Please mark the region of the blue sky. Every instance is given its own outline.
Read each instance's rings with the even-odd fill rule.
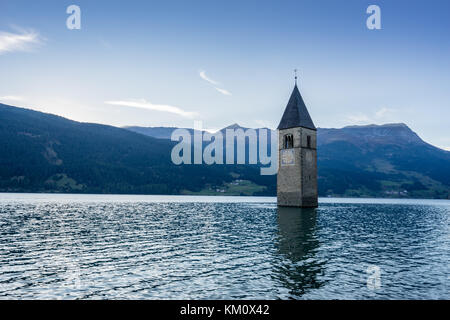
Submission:
[[[357,124],[404,122],[429,143],[450,150],[450,1],[299,1],[44,1],[0,0],[0,102],[57,114],[76,120],[118,125],[169,126],[193,127],[194,120],[202,120],[205,128],[217,129],[236,122],[247,127],[276,127],[293,88],[293,68],[299,69],[299,88],[317,127],[338,127]],[[66,26],[66,9],[71,3],[81,7],[81,30],[69,30]],[[381,7],[381,30],[370,30],[366,28],[367,8],[371,3]]]

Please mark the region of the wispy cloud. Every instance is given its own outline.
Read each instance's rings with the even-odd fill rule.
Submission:
[[[199,76],[204,80],[214,85],[219,85],[219,82],[216,81],[211,79],[208,77],[206,75],[205,71],[199,71]]]
[[[272,122],[270,121],[257,119],[255,120],[254,121],[259,128],[273,128],[274,126]]]
[[[378,110],[375,114],[375,117],[379,119],[382,118],[388,117],[389,115],[390,114],[396,110],[390,108],[382,107],[382,108]]]
[[[197,114],[199,113],[186,111],[180,108],[175,106],[158,104],[154,104],[143,99],[138,100],[130,100],[108,101],[104,102],[109,105],[113,105],[131,107],[144,109],[171,113],[179,115],[183,117],[191,119],[199,115]]]
[[[224,95],[233,95],[228,90],[221,88],[217,87],[221,84],[219,82],[210,78],[206,75],[206,72],[201,70],[200,72],[199,70],[199,76],[204,80],[208,82],[213,85],[215,89],[219,92]]]
[[[225,95],[232,95],[230,92],[224,89],[219,88],[215,87],[216,90],[221,93]]]
[[[374,123],[382,121],[392,121],[392,117],[396,110],[396,109],[389,108],[385,107],[381,107],[380,109],[375,112],[371,115],[370,114],[360,113],[349,115],[347,117],[348,120],[355,123]]]
[[[347,117],[349,121],[361,123],[362,122],[370,122],[370,118],[367,115],[359,113],[359,114],[348,115]]]
[[[25,98],[18,96],[14,96],[10,95],[8,96],[0,96],[0,101],[15,102],[23,101],[24,99]]]
[[[19,33],[13,33],[0,31],[0,55],[8,52],[23,51],[28,51],[34,46],[42,43],[42,39],[38,33],[34,31],[22,31]]]

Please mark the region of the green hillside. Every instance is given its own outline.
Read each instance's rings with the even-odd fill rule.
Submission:
[[[168,139],[173,128],[119,128],[103,125],[77,122],[53,115],[0,104],[0,192],[61,192],[86,193],[171,194],[240,195],[276,195],[276,176],[260,176],[259,165],[174,165],[169,157],[175,143]],[[448,198],[450,187],[450,152],[439,149],[424,142],[404,124],[391,124],[382,126],[357,126],[338,129],[318,129],[318,159],[319,196],[388,197]]]
[[[217,185],[232,181],[233,177],[225,166],[177,166],[171,163],[170,154],[174,143],[153,138],[115,127],[88,123],[80,123],[52,115],[0,104],[0,191],[7,192],[66,192],[91,193],[179,194],[182,190],[201,191],[205,184]],[[252,176],[260,172],[255,168],[245,169],[235,166],[234,171]]]

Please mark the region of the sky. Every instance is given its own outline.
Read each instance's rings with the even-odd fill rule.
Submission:
[[[375,1],[351,0],[309,1],[166,1],[68,1],[62,0],[46,1],[0,0],[0,102],[59,115],[78,121],[102,123],[118,126],[163,126],[194,127],[194,121],[202,121],[205,129],[214,130],[236,123],[246,127],[277,127],[294,85],[294,69],[298,69],[298,85],[316,127],[337,128],[349,125],[405,123],[424,140],[443,149],[450,150],[450,1]],[[382,29],[369,30],[366,25],[368,5],[379,5]],[[66,11],[71,4],[79,6],[81,14],[81,29],[69,29],[66,22],[70,15]]]

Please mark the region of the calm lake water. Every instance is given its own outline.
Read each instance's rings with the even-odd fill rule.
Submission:
[[[235,197],[147,196],[12,194],[0,194],[0,299],[7,299],[287,299],[449,299],[450,229],[450,201],[442,200],[321,199],[317,210],[277,209],[275,198]]]

